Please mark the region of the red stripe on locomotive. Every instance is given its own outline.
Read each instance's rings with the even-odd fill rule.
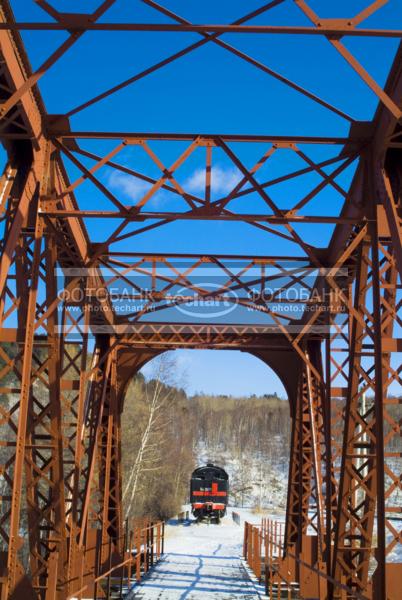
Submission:
[[[224,504],[216,503],[193,503],[192,506],[193,509],[201,509],[206,506],[208,505],[212,505],[212,509],[215,510],[223,510],[225,509],[225,505]]]
[[[215,481],[213,484],[212,482],[212,486],[211,490],[197,491],[193,491],[192,495],[195,496],[227,496],[227,492],[225,491],[218,491],[218,485]]]

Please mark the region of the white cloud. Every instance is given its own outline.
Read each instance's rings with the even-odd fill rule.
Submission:
[[[109,183],[111,188],[123,194],[127,198],[131,200],[136,201],[143,197],[151,187],[151,184],[133,176],[116,171],[113,171],[109,178]]]
[[[113,171],[109,177],[109,184],[111,189],[122,194],[124,198],[136,202],[142,198],[149,190],[152,186],[152,184],[130,175],[117,171]],[[242,178],[241,172],[234,167],[226,168],[217,165],[212,167],[211,176],[211,188],[213,194],[228,194],[237,184]],[[203,194],[205,188],[205,169],[199,168],[194,171],[186,180],[183,185],[184,192]],[[151,198],[149,202],[150,206],[158,207],[164,196],[163,190],[159,190]]]
[[[235,168],[225,168],[217,165],[212,167],[211,174],[211,186],[212,192],[225,194],[230,192],[242,178],[241,172]],[[199,193],[205,190],[205,169],[196,169],[190,177],[186,181],[183,187],[187,191],[195,193]]]

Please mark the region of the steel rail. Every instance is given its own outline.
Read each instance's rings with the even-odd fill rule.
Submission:
[[[287,35],[308,35],[338,37],[348,36],[363,37],[402,38],[402,29],[377,29],[357,28],[347,25],[347,20],[343,23],[338,25],[334,24],[326,25],[324,18],[319,27],[296,26],[243,25],[201,24],[131,23],[118,22],[104,23],[94,23],[87,20],[87,15],[82,15],[80,19],[64,19],[59,22],[30,22],[0,23],[0,30],[21,31],[73,31],[77,32],[90,31],[112,31],[194,33],[220,34],[221,33]]]
[[[39,213],[50,217],[54,217],[67,219],[79,217],[86,218],[126,219],[131,222],[141,222],[152,219],[158,220],[162,219],[177,220],[218,220],[225,221],[264,222],[274,224],[282,224],[290,222],[301,223],[325,223],[330,224],[334,223],[353,224],[357,224],[366,219],[359,218],[336,216],[305,215],[285,214],[282,216],[258,214],[210,214],[204,209],[198,211],[185,213],[165,212],[151,213],[136,212],[130,213],[131,207],[127,207],[127,212],[88,210],[43,210]]]
[[[265,134],[207,133],[153,132],[91,131],[70,131],[57,128],[57,122],[49,128],[49,139],[55,139],[60,138],[64,140],[75,139],[102,139],[106,140],[113,139],[123,139],[128,142],[135,142],[139,143],[150,140],[157,141],[193,141],[198,139],[202,143],[208,141],[213,141],[218,138],[226,142],[266,142],[274,144],[320,144],[325,145],[364,144],[369,142],[372,137],[363,135],[339,136],[333,136],[273,135]]]

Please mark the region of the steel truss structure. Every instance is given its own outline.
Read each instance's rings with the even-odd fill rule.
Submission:
[[[402,30],[365,27],[388,0],[376,0],[350,18],[321,19],[304,0],[272,0],[229,25],[194,24],[153,0],[142,0],[163,19],[158,23],[107,22],[107,13],[116,0],[104,0],[92,14],[62,14],[46,0],[34,0],[44,22],[16,22],[8,0],[0,0],[0,136],[8,158],[0,184],[0,206],[3,229],[0,264],[1,494],[1,598],[64,599],[73,597],[84,568],[87,594],[95,594],[95,555],[88,550],[99,542],[101,567],[120,562],[122,537],[120,421],[128,382],[145,363],[162,352],[177,348],[241,349],[261,358],[282,380],[290,400],[292,435],[284,551],[302,558],[315,547],[317,565],[328,575],[319,598],[398,599],[402,582],[402,469],[401,329],[402,219],[402,46],[398,50],[385,86],[380,86],[349,49],[347,38],[402,38]],[[346,123],[351,131],[338,137],[301,135],[109,132],[72,130],[70,118],[205,45],[218,46]],[[38,86],[40,81],[87,31],[194,33],[200,39],[63,114],[47,114]],[[235,36],[321,36],[379,99],[378,108],[371,122],[358,122],[341,109],[225,40],[225,33]],[[288,246],[289,250],[279,257],[269,251],[262,256],[209,253],[142,253],[134,250],[137,237],[168,225],[196,220],[207,226],[211,221],[238,222]],[[31,68],[20,31],[64,31],[66,40],[35,70]],[[143,194],[128,204],[101,176],[104,168],[142,183]],[[217,155],[239,174],[238,182],[217,198],[212,192],[212,176]],[[301,197],[290,195],[285,208],[273,199],[275,186],[290,184],[313,174],[315,186]],[[299,25],[264,25],[270,10],[284,3],[297,8],[305,20]],[[205,182],[203,193],[188,191],[178,171],[196,157]],[[188,317],[188,306],[205,299],[228,310],[226,320]],[[151,174],[118,158],[128,147],[152,165]],[[274,178],[263,178],[266,166],[283,157],[284,164],[298,162]],[[299,231],[306,224],[319,240],[323,228],[332,234],[321,248]],[[101,195],[102,203],[80,201],[82,186]],[[241,154],[250,147],[257,148],[258,156],[251,167]],[[169,211],[151,201],[159,192],[167,195]],[[338,201],[318,206],[315,200],[323,191]],[[93,222],[100,223],[101,239],[93,233]],[[342,176],[354,168],[349,184]],[[297,299],[286,294],[289,289],[298,290]]]

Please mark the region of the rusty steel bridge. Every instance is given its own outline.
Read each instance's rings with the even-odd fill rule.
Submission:
[[[0,293],[1,464],[0,571],[1,599],[54,599],[106,597],[98,577],[123,562],[127,553],[122,515],[120,425],[127,384],[141,367],[162,352],[179,348],[243,350],[260,358],[280,377],[288,396],[292,423],[286,523],[281,560],[293,561],[293,578],[305,577],[307,566],[319,574],[316,598],[400,599],[402,586],[401,314],[402,233],[402,44],[396,51],[384,86],[359,59],[359,45],[370,39],[373,55],[384,40],[398,44],[402,36],[402,9],[396,0],[350,3],[346,15],[332,2],[333,18],[321,18],[306,0],[272,0],[228,24],[193,23],[155,0],[142,0],[156,20],[137,23],[134,7],[131,17],[119,20],[115,0],[105,0],[90,14],[61,12],[48,0],[18,2],[0,0],[0,132],[5,158],[0,186],[1,242]],[[233,57],[233,67],[243,64],[292,93],[293,111],[280,124],[279,136],[266,130],[266,115],[261,114],[260,133],[247,133],[247,110],[237,132],[170,131],[167,111],[164,132],[114,131],[112,113],[103,127],[82,127],[82,113],[145,78],[154,76],[205,46]],[[92,96],[69,111],[47,111],[40,88],[50,74],[59,73],[60,105],[74,100],[74,86],[63,84],[63,61],[85,35],[100,36],[147,36],[151,43],[162,35],[193,41],[116,84],[106,82],[106,71]],[[335,98],[343,75],[322,73],[331,83],[331,101],[241,49],[242,36],[273,40],[322,40],[356,83],[378,105],[370,121],[349,115]],[[264,254],[215,252],[220,238],[207,232],[219,220],[222,233],[234,225],[244,227],[239,249],[256,235],[267,237]],[[176,240],[194,222],[210,252],[197,252],[186,236],[187,251],[164,251],[158,236],[174,224]],[[298,118],[298,99],[330,115],[340,134],[314,135],[318,128]],[[212,178],[219,160],[241,175],[230,191],[214,196]],[[33,34],[37,44],[51,34],[54,48],[39,66],[32,68],[25,38]],[[141,183],[142,194],[130,201],[109,184],[104,171]],[[222,318],[195,316],[190,307],[207,299],[228,313]],[[189,163],[202,176],[203,191],[188,190],[180,173]],[[394,29],[375,24],[384,7],[394,12]],[[279,6],[293,16],[289,23],[269,19]],[[151,235],[154,252],[142,252],[136,240]],[[34,5],[38,20],[23,20],[20,12]],[[305,176],[313,183],[306,194],[298,182]],[[270,176],[268,166],[281,163],[283,170]],[[127,125],[135,119],[125,106]],[[152,202],[160,192],[167,201]],[[13,13],[14,3],[20,6],[18,19]]]

